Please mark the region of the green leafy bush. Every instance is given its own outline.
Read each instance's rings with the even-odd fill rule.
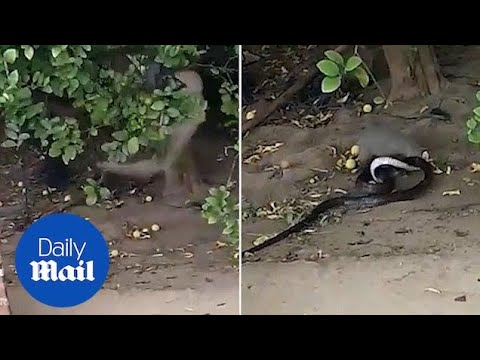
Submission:
[[[145,70],[143,62],[147,58],[142,53],[129,56],[132,62],[125,73],[115,71],[107,65],[102,64],[100,55],[109,50],[114,51],[116,47],[83,45],[1,45],[0,50],[0,103],[8,132],[7,139],[1,146],[19,148],[25,140],[32,138],[40,141],[42,147],[46,148],[50,157],[61,157],[66,165],[84,151],[85,137],[96,137],[100,128],[109,127],[112,139],[102,144],[101,149],[107,153],[109,160],[125,162],[130,155],[134,155],[143,147],[147,147],[164,139],[169,125],[176,121],[190,118],[203,109],[204,104],[196,98],[170,87],[150,93],[142,89],[142,75]],[[201,53],[193,45],[157,45],[155,59],[171,67],[184,66]],[[51,116],[46,105],[50,94],[67,101],[75,108],[84,110],[88,115],[86,120],[69,117]],[[33,92],[45,101],[33,102]],[[79,120],[85,120],[80,130]]]
[[[210,196],[207,197],[202,207],[202,213],[204,218],[206,218],[209,224],[214,224],[221,223],[224,227],[223,234],[231,245],[237,246],[239,241],[239,206],[238,202],[235,202],[226,186],[221,186],[218,188],[211,188],[209,192]]]
[[[28,141],[35,141],[50,157],[62,159],[67,165],[85,151],[87,140],[94,138],[101,142],[101,149],[111,161],[125,162],[130,156],[164,141],[169,131],[169,126],[178,121],[188,121],[204,109],[205,103],[200,99],[185,93],[172,84],[163,90],[146,91],[143,86],[143,77],[148,61],[154,60],[171,69],[181,69],[197,61],[208,49],[201,49],[195,45],[0,45],[0,111],[5,124],[6,139],[2,142],[1,147],[19,149]],[[218,67],[211,66],[212,73],[221,77],[223,83],[219,90],[222,101],[221,109],[226,115],[226,126],[235,130],[238,126],[238,87],[230,77],[232,70],[225,64]],[[109,190],[99,186],[90,178],[83,187],[87,203],[91,205],[111,196]],[[222,220],[226,227],[224,232],[230,236],[236,232],[233,218],[226,215],[236,206],[228,195],[224,200],[226,204],[221,209]],[[75,115],[67,116],[54,112],[48,104],[52,97],[59,99],[68,105]],[[121,71],[112,66],[117,58],[122,55],[131,62]],[[238,47],[230,44],[227,48],[233,59],[238,58]],[[99,138],[100,130],[106,130],[108,138]],[[234,61],[233,72],[238,70]]]

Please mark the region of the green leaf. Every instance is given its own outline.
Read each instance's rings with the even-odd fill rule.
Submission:
[[[342,55],[337,52],[333,50],[328,50],[325,52],[325,56],[332,61],[341,66],[344,66],[344,59]]]
[[[83,186],[83,188],[84,192],[87,196],[96,194],[96,190],[95,185],[97,184],[93,181],[88,181],[93,179],[87,179],[87,182],[91,185],[87,185]]]
[[[101,145],[101,147],[102,151],[107,152],[108,154],[108,152],[116,150],[119,147],[120,143],[121,142],[115,141],[113,142],[108,142]]]
[[[155,111],[160,111],[164,109],[165,107],[165,103],[163,101],[157,100],[159,101],[155,101],[151,106],[151,109]]]
[[[38,71],[36,71],[33,76],[32,78],[32,82],[35,83],[40,82],[39,80],[41,73]]]
[[[21,100],[29,98],[32,96],[32,93],[30,89],[25,87],[20,89],[16,92],[16,98],[17,98]]]
[[[96,181],[91,178],[87,178],[86,181],[86,182],[94,187],[97,185]]]
[[[50,76],[44,76],[43,72],[39,78],[39,82],[45,87],[48,85],[50,85],[50,80],[51,80]]]
[[[13,70],[8,76],[8,81],[9,85],[15,86],[18,82],[19,78],[18,70]]]
[[[352,71],[351,74],[353,74],[358,80],[360,84],[363,88],[366,88],[368,85],[370,80],[368,75],[366,71],[361,67],[358,67]]]
[[[16,142],[12,140],[6,140],[0,145],[4,148],[9,148],[16,147]]]
[[[180,112],[175,108],[174,108],[171,107],[167,109],[167,112],[170,117],[174,118],[180,116]]]
[[[118,152],[117,154],[116,152],[116,157],[118,162],[123,163],[127,160],[127,156],[124,154],[120,152]]]
[[[480,117],[480,107],[476,107],[473,111],[475,115]]]
[[[54,46],[51,50],[51,53],[54,58],[57,58],[60,53],[62,52],[62,48],[58,46]]]
[[[18,138],[20,139],[18,140],[24,141],[29,139],[30,138],[30,134],[28,133],[21,133]]]
[[[51,133],[58,138],[63,137],[65,136],[65,132],[66,126],[62,125],[57,125],[52,128]],[[54,143],[54,146],[61,148],[65,147],[67,145],[65,139],[61,139],[63,140],[59,140]]]
[[[205,202],[213,207],[219,207],[218,200],[215,196],[210,196],[212,197],[207,197],[205,200]]]
[[[11,48],[4,51],[3,56],[4,59],[7,63],[12,64],[16,61],[17,56],[17,52],[16,49]]]
[[[224,235],[229,235],[233,233],[234,229],[231,227],[228,227],[224,228],[224,229],[222,233]]]
[[[71,79],[69,83],[69,86],[67,90],[68,95],[70,96],[79,88],[80,84],[79,80],[75,79]]]
[[[84,71],[79,71],[77,74],[77,78],[81,85],[84,86],[90,81],[90,77],[88,73]]]
[[[341,83],[341,79],[340,75],[335,77],[326,77],[322,80],[321,87],[323,93],[331,93],[335,91],[340,87]]]
[[[472,143],[476,144],[480,144],[480,129],[478,128],[472,131],[468,134],[468,140]]]
[[[148,119],[157,119],[159,117],[160,113],[156,111],[149,110],[145,116]]]
[[[63,97],[64,90],[63,81],[62,81],[63,79],[58,78],[54,78],[53,80],[52,78],[51,84],[53,91],[54,94],[59,97]]]
[[[357,56],[353,56],[348,59],[346,64],[345,66],[345,70],[348,72],[352,71],[357,68],[359,67],[362,62],[361,58]]]
[[[335,77],[339,75],[340,74],[340,70],[338,65],[334,62],[330,60],[320,60],[316,65],[317,67],[321,72],[327,76],[331,77]]]
[[[63,153],[62,156],[63,163],[66,165],[68,165],[70,161],[69,156],[68,158],[67,154]]]
[[[96,193],[91,194],[87,195],[86,200],[86,205],[88,206],[92,206],[96,204],[98,199],[98,197]]]
[[[70,145],[64,149],[64,154],[68,160],[74,160],[77,154],[76,148],[74,146]]]
[[[99,190],[100,197],[104,200],[112,198],[111,197],[111,193],[109,189],[105,187],[101,187]]]
[[[66,117],[65,119],[65,123],[68,125],[72,126],[77,124],[77,119],[75,118],[70,117]]]
[[[62,153],[62,152],[61,148],[57,147],[51,146],[48,153],[50,157],[55,158],[61,155]]]
[[[149,139],[147,135],[146,136],[147,132],[144,132],[146,133],[140,135],[139,138],[139,143],[140,145],[145,147],[148,146],[149,142]]]
[[[9,129],[10,129],[18,133],[19,131],[20,133],[20,129],[18,125],[14,123],[9,122],[9,123],[6,124],[6,128]]]
[[[7,137],[7,138],[15,140],[19,139],[18,138],[18,133],[12,130],[7,129],[6,131],[5,129],[5,133]]]
[[[29,60],[31,60],[33,58],[34,54],[34,50],[32,46],[28,45],[26,45],[24,49],[24,56]]]
[[[136,154],[139,150],[139,145],[138,138],[136,137],[132,137],[134,138],[129,139],[128,144],[128,152],[132,155]]]
[[[211,217],[208,217],[208,221],[207,221],[209,225],[212,225],[217,223],[217,219],[213,217],[209,216]]]
[[[40,123],[45,129],[50,130],[51,130],[53,125],[53,121],[48,119],[42,119],[41,118]]]
[[[123,130],[119,130],[121,131],[117,131],[113,133],[112,132],[112,136],[115,140],[122,141],[122,142],[127,140],[128,139],[128,135],[127,131]]]
[[[123,143],[121,149],[122,153],[126,156],[128,157],[130,154],[128,148],[128,141],[127,143]]]
[[[474,118],[470,118],[466,123],[467,127],[471,130],[475,129],[478,123],[477,122]]]

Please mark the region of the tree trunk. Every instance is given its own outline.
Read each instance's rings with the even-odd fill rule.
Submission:
[[[384,54],[389,67],[391,79],[391,88],[389,97],[389,101],[403,101],[411,99],[418,96],[434,95],[438,94],[440,90],[446,86],[448,81],[442,76],[432,45],[418,45],[414,47],[410,45],[383,45]]]

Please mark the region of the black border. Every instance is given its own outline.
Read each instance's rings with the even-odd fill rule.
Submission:
[[[304,350],[316,357],[346,355],[349,350],[356,356],[367,357],[378,354],[385,358],[390,358],[404,351],[410,357],[416,357],[423,353],[429,360],[436,353],[448,356],[447,352],[452,351],[455,357],[477,341],[479,316],[262,316],[240,316],[200,317],[180,316],[5,316],[0,317],[0,338],[2,358],[9,360],[7,353],[17,352],[10,357],[32,350],[33,356],[63,354],[62,358],[76,352],[85,356],[94,356],[104,351],[110,356],[117,352],[126,357],[130,349],[137,355],[142,352],[152,353],[159,357],[165,357],[171,349],[174,356],[185,355],[190,351],[196,356],[200,355],[230,357],[240,353],[243,359],[255,358],[264,351],[276,360],[276,352],[285,357],[299,358]],[[61,351],[63,344],[70,352]]]
[[[62,13],[50,5],[38,10],[20,11],[3,7],[1,43],[80,43],[115,44],[120,43],[135,44],[173,43],[254,44],[403,44],[409,43],[420,44],[475,43],[476,12],[452,3],[446,6],[415,7],[408,3],[383,2],[379,3],[355,3],[327,1],[318,3],[274,3],[265,7],[247,3],[199,3],[179,2],[151,4],[139,3],[132,7],[116,4],[103,10],[84,3],[79,7],[70,8]]]

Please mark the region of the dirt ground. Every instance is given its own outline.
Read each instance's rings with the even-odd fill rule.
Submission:
[[[14,263],[15,249],[22,232],[16,226],[20,221],[0,217],[0,252],[3,256],[7,292],[13,314],[200,314],[238,314],[239,303],[238,260],[233,260],[233,250],[222,243],[221,228],[208,224],[201,216],[200,209],[175,207],[170,204],[181,204],[187,199],[184,194],[167,200],[157,199],[152,192],[153,200],[150,204],[143,201],[145,195],[136,194],[123,198],[125,202],[121,207],[108,210],[102,207],[75,206],[68,211],[87,218],[95,224],[107,240],[112,255],[109,275],[103,289],[89,301],[74,308],[58,309],[44,306],[33,299],[23,290],[15,274]],[[199,157],[202,178],[212,185],[224,184],[230,172],[233,156],[224,156],[224,146],[229,145],[227,139],[220,138],[216,141],[200,136],[194,139],[195,152]],[[14,185],[18,182],[14,164],[4,164],[0,170],[0,200],[5,204],[20,200],[20,194]],[[152,234],[151,239],[135,240],[126,237],[124,227],[126,223],[142,228],[157,224],[161,226],[161,230]],[[42,190],[39,183],[31,192],[38,193]],[[56,198],[63,199],[64,193]]]
[[[313,128],[301,128],[297,126],[307,115],[319,119],[319,110],[293,102],[276,114],[272,123],[254,129],[243,141],[244,160],[249,159],[257,145],[283,144],[274,152],[264,152],[259,160],[243,165],[243,209],[252,213],[274,201],[277,206],[285,200],[296,198],[306,199],[309,192],[326,193],[328,188],[348,189],[353,186],[355,175],[333,171],[336,160],[327,146],[345,149],[356,143],[359,131],[372,121],[387,123],[412,136],[421,146],[426,148],[439,167],[444,170],[450,165],[452,172],[436,175],[433,184],[424,196],[413,201],[392,204],[363,212],[349,212],[312,227],[316,232],[290,238],[259,252],[256,258],[242,265],[242,314],[423,314],[480,313],[479,213],[480,209],[480,176],[469,171],[471,162],[479,161],[479,148],[467,143],[465,137],[465,122],[475,105],[475,93],[480,89],[474,85],[479,79],[480,46],[446,46],[438,52],[442,71],[451,83],[438,98],[419,99],[389,108],[390,115],[375,112],[358,117],[354,110],[342,106],[336,110],[322,109],[322,116],[332,113],[327,125]],[[264,217],[250,216],[243,223],[242,248],[246,250],[259,235],[271,235],[288,226],[285,219],[270,220]],[[428,118],[407,120],[403,118],[438,100],[442,109],[451,114],[451,122]],[[289,162],[289,167],[282,172],[265,170],[283,162]],[[373,86],[365,92],[365,99],[379,95]],[[460,189],[460,196],[443,196],[443,191]],[[388,80],[379,80],[380,86],[388,93]],[[278,57],[274,60],[267,58],[269,64],[282,62]],[[318,179],[313,185],[309,182],[316,174]],[[328,174],[317,170],[327,169]]]

